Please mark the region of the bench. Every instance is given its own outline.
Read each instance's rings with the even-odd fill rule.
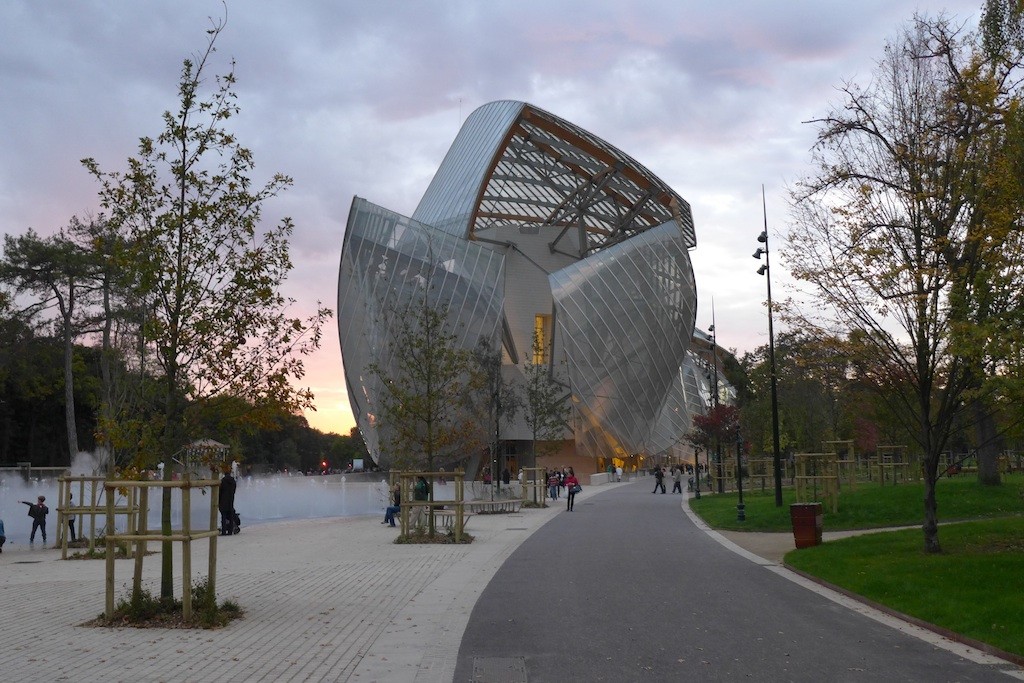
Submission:
[[[434,516],[436,524],[446,529],[454,529],[456,514],[456,510],[434,510]],[[473,512],[463,511],[463,528],[465,529],[468,525],[469,519],[473,516]]]
[[[497,500],[481,500],[471,501],[464,504],[467,507],[474,513],[481,514],[512,513],[519,512],[522,503],[522,499],[499,499]]]

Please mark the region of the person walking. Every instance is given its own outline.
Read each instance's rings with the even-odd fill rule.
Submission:
[[[48,508],[45,504],[45,496],[39,495],[36,504],[31,503],[27,501],[19,501],[29,506],[28,516],[32,517],[33,521],[30,537],[30,543],[34,543],[34,539],[36,534],[37,529],[41,531],[42,540],[44,544],[47,542],[46,533],[46,516],[49,512]]]
[[[552,470],[548,475],[547,479],[548,491],[549,495],[552,500],[557,500],[559,482],[557,474]]]
[[[2,548],[6,540],[4,525],[3,521],[4,520],[0,519],[0,553],[2,553]]]
[[[579,482],[575,476],[573,468],[570,467],[564,481],[567,493],[567,511],[573,511],[574,501],[576,495],[581,489]]]
[[[662,468],[656,466],[654,469],[654,474],[656,482],[654,489],[651,493],[656,493],[660,487],[662,495],[666,493],[666,490],[664,482],[664,478],[665,474]]]
[[[677,466],[673,468],[673,493],[678,493],[682,494],[681,484],[682,472],[682,468]]]
[[[70,536],[70,542],[74,543],[77,540],[75,526],[75,518],[74,514],[69,514],[67,520]],[[69,491],[68,498],[68,503],[69,507],[73,507],[73,493]]]

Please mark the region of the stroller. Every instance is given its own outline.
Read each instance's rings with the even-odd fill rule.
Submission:
[[[222,527],[220,531],[220,535],[232,535],[240,533],[240,515],[233,508],[230,515],[222,516]]]

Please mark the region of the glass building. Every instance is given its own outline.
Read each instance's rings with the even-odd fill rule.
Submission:
[[[552,376],[564,384],[572,410],[563,435],[568,448],[578,456],[605,458],[663,454],[681,448],[693,414],[706,408],[711,392],[706,363],[689,350],[695,330],[696,290],[689,253],[697,243],[689,203],[630,156],[584,129],[524,102],[500,101],[481,106],[468,117],[411,218],[354,198],[343,243],[339,280],[338,321],[347,388],[359,428],[374,460],[379,462],[384,425],[377,419],[382,386],[368,367],[396,369],[387,343],[408,304],[420,300],[446,313],[461,346],[473,349],[481,340],[502,354],[504,379],[514,384],[524,382],[523,363],[546,363]],[[502,428],[502,439],[511,442],[530,440],[525,423]],[[534,349],[534,334],[544,343]]]

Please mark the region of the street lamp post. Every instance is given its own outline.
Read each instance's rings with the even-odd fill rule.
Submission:
[[[694,451],[694,498],[699,500],[701,498],[700,491],[700,479],[699,458],[700,448],[695,446]]]
[[[713,306],[713,322],[707,329],[712,335],[713,371],[714,371],[713,380],[712,405],[717,417],[717,410],[719,406],[719,383],[717,357],[717,340],[714,311]],[[718,493],[724,493],[724,487],[722,457],[720,440],[716,436],[715,443],[715,456],[717,472],[718,488]]]
[[[764,189],[762,186],[762,196],[765,220],[765,227],[756,240],[765,246],[759,247],[753,255],[758,261],[763,254],[766,262],[757,269],[757,274],[766,276],[768,309],[769,347],[770,382],[772,413],[773,445],[773,460],[775,503],[777,507],[782,507],[782,481],[777,391],[777,383],[774,341],[770,267],[766,211],[764,195]]]
[[[737,480],[738,499],[737,510],[737,522],[745,522],[745,507],[743,495],[742,480],[743,473],[741,456],[742,448],[742,439],[738,430],[737,431],[736,454]]]

